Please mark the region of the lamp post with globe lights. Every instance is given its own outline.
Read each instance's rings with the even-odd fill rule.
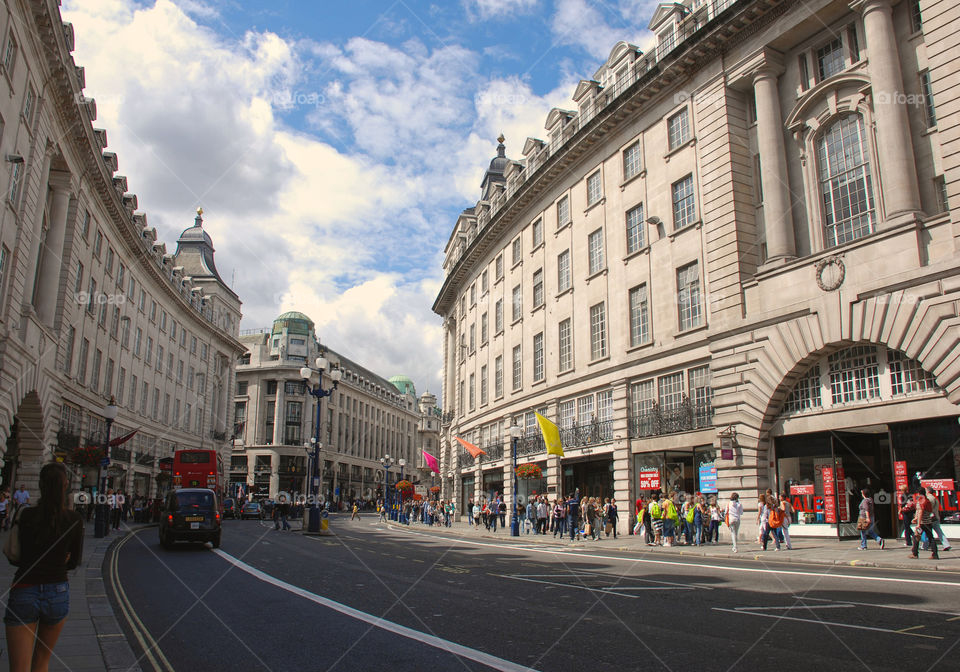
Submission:
[[[319,483],[320,479],[320,448],[321,400],[333,393],[342,377],[342,373],[338,367],[334,367],[328,372],[333,385],[328,389],[323,389],[322,384],[323,373],[330,366],[328,361],[324,356],[316,357],[315,363],[316,369],[304,366],[300,370],[301,377],[306,381],[308,393],[316,398],[317,402],[314,429],[314,436],[310,439],[313,447],[310,493],[311,498],[307,531],[314,534],[320,533]]]
[[[386,504],[388,511],[389,518],[396,521],[398,517],[392,506],[392,502],[393,498],[389,480],[389,471],[393,464],[393,460],[389,454],[385,454],[379,461],[384,468],[386,493]],[[406,463],[405,459],[401,458],[396,462],[402,471]]]
[[[103,413],[106,423],[106,436],[104,446],[104,456],[101,460],[98,469],[98,476],[97,483],[98,487],[95,507],[94,534],[95,538],[101,538],[107,535],[109,527],[109,504],[105,498],[107,474],[106,469],[110,462],[110,441],[111,427],[118,414],[118,408],[112,395],[109,403],[104,409]]]
[[[517,458],[519,440],[523,433],[523,429],[518,425],[514,425],[510,427],[513,472],[512,479],[512,489],[513,495],[511,525],[511,536],[519,536],[518,497]]]

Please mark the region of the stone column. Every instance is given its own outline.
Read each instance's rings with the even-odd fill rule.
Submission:
[[[273,445],[278,446],[283,445],[285,424],[284,393],[284,389],[285,381],[282,379],[277,381],[277,390],[275,400],[275,408]]]
[[[920,202],[917,173],[904,92],[898,45],[892,17],[892,0],[856,0],[850,4],[851,9],[862,14],[868,55],[880,167],[883,180],[882,191],[884,195],[886,219],[900,214],[920,211]]]
[[[51,207],[48,216],[49,227],[46,237],[46,243],[39,252],[41,256],[40,266],[43,270],[42,275],[37,280],[34,305],[41,320],[46,325],[53,326],[56,310],[60,279],[60,271],[63,265],[63,252],[68,210],[71,196],[70,190],[69,175],[51,172],[49,182],[52,193]]]
[[[28,252],[24,269],[24,289],[22,297],[22,303],[29,310],[33,300],[36,278],[36,271],[40,253],[40,244],[42,237],[44,217],[52,157],[52,151],[48,149],[44,154],[43,162],[40,174],[41,178],[38,184],[42,185],[33,222],[29,224],[31,232],[27,248]],[[20,198],[26,200],[27,181],[29,176],[25,173],[21,179]],[[27,220],[27,214],[24,209],[24,219]]]
[[[757,136],[761,167],[761,181],[763,196],[763,210],[767,255],[767,261],[784,260],[794,257],[796,253],[789,186],[785,153],[784,132],[778,89],[778,77],[783,71],[782,58],[775,52],[765,50],[764,63],[753,75],[753,85],[756,103],[757,121]]]

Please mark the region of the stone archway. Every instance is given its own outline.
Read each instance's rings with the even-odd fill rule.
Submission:
[[[22,483],[29,489],[35,489],[40,469],[46,460],[47,454],[44,441],[45,432],[43,411],[40,398],[36,391],[30,391],[21,401],[14,415],[14,420],[10,427],[6,450],[3,459],[4,463],[3,474],[4,478],[3,487],[8,488],[11,492]]]

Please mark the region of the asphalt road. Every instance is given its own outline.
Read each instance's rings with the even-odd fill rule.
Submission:
[[[421,528],[387,529],[370,516],[360,521],[332,518],[335,537],[306,537],[254,521],[226,521],[221,550],[185,544],[164,552],[152,527],[129,537],[107,559],[112,600],[144,669],[171,670],[542,670],[546,671],[826,669],[905,670],[960,670],[960,575],[819,565],[766,565],[760,561],[669,558],[583,547],[555,550],[508,541],[462,541],[436,536]]]

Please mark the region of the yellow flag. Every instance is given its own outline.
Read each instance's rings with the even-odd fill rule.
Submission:
[[[564,456],[559,430],[556,424],[546,418],[539,413],[535,413],[547,450],[548,454]]]

